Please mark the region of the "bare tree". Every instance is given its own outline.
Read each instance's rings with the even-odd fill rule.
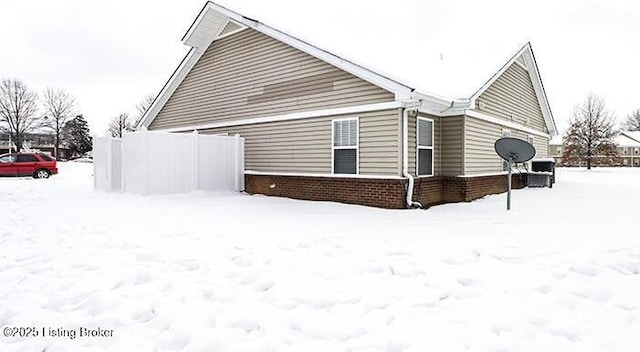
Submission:
[[[122,113],[110,120],[108,131],[112,137],[117,138],[122,138],[125,132],[133,130],[133,126],[128,114],[126,113]]]
[[[640,109],[637,109],[627,116],[626,120],[623,124],[623,128],[626,130],[631,131],[640,131]]]
[[[57,160],[59,157],[59,148],[61,137],[62,129],[67,121],[74,116],[75,98],[70,94],[62,90],[57,89],[47,88],[44,93],[44,103],[45,117],[44,126],[45,126],[53,130],[55,136],[54,149],[54,156]]]
[[[136,105],[136,114],[135,123],[132,125],[135,127],[139,127],[139,125],[146,112],[153,102],[155,98],[152,94],[147,94],[143,99],[143,100]]]
[[[604,100],[597,96],[590,94],[581,105],[577,106],[571,119],[569,128],[563,139],[564,148],[563,159],[569,162],[576,161],[586,161],[587,168],[591,170],[591,165],[595,157],[609,157],[617,158],[617,152],[614,140],[617,134],[614,128],[614,119],[611,113],[607,109]]]
[[[26,134],[34,130],[38,125],[38,121],[36,114],[38,109],[37,102],[37,94],[27,88],[25,84],[17,79],[3,79],[0,83],[0,122],[2,122],[1,129],[8,132],[10,139],[14,142],[18,152],[22,150],[24,140]]]

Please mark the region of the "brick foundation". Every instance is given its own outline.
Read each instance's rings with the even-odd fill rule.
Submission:
[[[405,207],[405,179],[378,179],[356,178],[324,177],[291,176],[273,175],[259,175],[245,174],[245,188],[248,193],[254,193],[298,199],[322,201],[332,201],[385,208],[400,209]]]
[[[407,179],[391,179],[323,177],[268,175],[245,174],[245,188],[248,193],[307,200],[326,201],[332,201],[385,208],[398,209],[406,208],[405,200]],[[492,175],[473,177],[439,177],[415,178],[413,200],[419,202],[425,207],[445,203],[469,201],[480,198],[486,195],[501,193],[507,191],[507,175]],[[523,188],[526,183],[526,175],[514,174],[512,178],[512,187],[516,189]]]

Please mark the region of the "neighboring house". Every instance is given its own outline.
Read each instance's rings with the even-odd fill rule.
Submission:
[[[537,157],[547,157],[549,139],[557,132],[530,44],[526,44],[494,72],[485,71],[484,84],[459,88],[470,92],[462,97],[444,98],[431,94],[368,69],[259,22],[210,2],[205,6],[182,40],[191,49],[154,101],[138,127],[173,132],[198,131],[205,134],[239,134],[245,138],[245,182],[247,192],[314,200],[326,200],[393,208],[403,208],[415,202],[425,206],[446,202],[467,201],[506,190],[506,177],[502,162],[494,150],[494,142],[505,135],[531,141],[537,149]],[[517,175],[513,181],[521,181],[523,176]]]
[[[558,135],[552,138],[549,142],[549,147],[548,156],[554,159],[556,166],[563,166],[563,142],[562,137]]]
[[[627,166],[640,167],[640,132],[632,131],[621,131],[614,141],[617,146],[616,150],[619,156],[615,157],[602,155],[594,155],[593,166]],[[584,166],[587,164],[583,161],[577,162],[572,162],[568,164],[563,161],[563,142],[561,136],[556,136],[549,141],[549,157],[553,158],[557,166]]]
[[[25,135],[25,140],[23,143],[23,151],[28,151],[43,152],[50,155],[54,154],[55,146],[54,148],[55,135],[48,133],[29,133]],[[7,133],[0,133],[0,155],[11,151],[15,151],[15,144],[12,143],[11,148],[9,146],[9,137]],[[59,147],[59,155],[60,159],[68,159],[74,155],[71,150],[62,144]]]
[[[616,139],[618,155],[619,155],[620,163],[621,166],[627,166],[640,167],[640,132],[622,131]]]

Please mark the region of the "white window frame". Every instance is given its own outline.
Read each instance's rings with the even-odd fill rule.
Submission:
[[[623,154],[628,154],[628,147],[625,146],[621,149],[623,149]]]
[[[501,131],[501,138],[511,137],[511,130],[509,129],[502,128]],[[508,162],[502,159],[501,160],[501,167],[503,172],[508,171]]]
[[[331,121],[331,173],[335,175],[353,175],[351,174],[335,174],[335,149],[356,149],[356,175],[360,174],[359,165],[359,117],[351,117],[347,118],[333,119]],[[335,122],[351,121],[356,120],[356,146],[342,146],[336,147],[334,137],[335,139]]]
[[[532,145],[534,145],[535,140],[533,135],[528,135],[527,138],[527,142],[531,144]]]
[[[636,147],[634,147],[634,154],[639,154],[640,153],[640,149]]]
[[[418,177],[434,177],[435,174],[434,163],[435,158],[434,143],[435,138],[434,137],[435,124],[433,119],[428,118],[420,116],[419,115],[416,119],[415,141],[416,145],[415,168],[416,168],[415,173]],[[431,134],[432,139],[431,142],[431,147],[425,146],[420,146],[419,143],[418,130],[419,132],[419,123],[421,120],[431,122],[432,129]],[[421,149],[432,150],[431,167],[431,175],[419,175],[419,150]]]

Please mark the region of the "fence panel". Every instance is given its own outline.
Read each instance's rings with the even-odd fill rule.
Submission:
[[[244,139],[239,137],[215,136],[200,135],[195,132],[191,134],[185,134],[158,132],[151,132],[144,130],[126,134],[122,140],[104,137],[94,139],[94,185],[96,189],[124,190],[126,192],[145,194],[164,194],[186,192],[196,190],[227,190],[240,191],[244,190]]]
[[[98,160],[101,162],[94,162],[94,188],[107,191],[121,191],[122,189],[122,140],[117,138],[98,137],[93,139],[93,150],[94,160]]]

